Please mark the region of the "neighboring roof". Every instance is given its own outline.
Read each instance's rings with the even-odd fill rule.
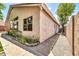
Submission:
[[[56,24],[60,26],[58,22],[57,23],[56,19],[52,14],[48,8],[45,3],[20,3],[22,4],[18,4],[10,5],[10,6],[7,17],[6,22],[8,20],[10,13],[13,7],[22,7],[25,6],[23,7],[28,6],[41,6],[44,10],[52,19]]]

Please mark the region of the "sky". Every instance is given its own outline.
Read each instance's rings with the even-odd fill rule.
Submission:
[[[55,17],[57,19],[56,11],[59,4],[60,3],[49,3],[45,4],[47,5],[49,9]],[[2,11],[3,13],[4,18],[3,18],[5,21],[9,8],[9,6],[13,3],[6,3],[4,4],[6,8]],[[79,3],[76,3],[76,7],[73,13],[73,15],[77,13],[79,10]]]

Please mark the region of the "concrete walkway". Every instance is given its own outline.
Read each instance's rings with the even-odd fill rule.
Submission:
[[[72,54],[71,46],[70,46],[68,41],[66,37],[61,35],[58,35],[58,34],[54,36],[45,41],[37,46],[33,47],[30,47],[23,45],[20,43],[14,40],[10,39],[5,39],[1,37],[0,36],[0,40],[2,44],[6,55],[9,56],[55,56],[53,55],[58,56],[71,56]],[[7,37],[9,38],[8,35]]]
[[[20,43],[14,40],[10,39],[8,39],[0,38],[1,41],[6,54],[9,56],[9,55],[12,56],[21,56],[19,55],[24,56],[36,56],[34,55],[43,56],[54,56],[52,52],[51,51],[52,48],[55,44],[59,36],[60,35],[55,35],[55,36],[50,38],[37,46],[33,47],[30,47],[23,45]],[[9,37],[8,36],[8,38],[9,38]]]
[[[33,49],[37,51],[38,52],[39,52],[44,55],[46,56],[50,54],[51,52],[52,47],[53,48],[59,37],[59,34],[57,34],[53,36],[40,44],[40,45],[33,47]]]
[[[16,45],[5,39],[0,37],[0,40],[2,44],[4,51],[7,57],[8,56],[35,56],[35,55],[27,51]],[[1,32],[0,34],[1,36]]]
[[[60,35],[58,40],[53,48],[53,50],[52,51],[55,56],[72,56],[72,48],[68,41],[66,37],[62,35]]]

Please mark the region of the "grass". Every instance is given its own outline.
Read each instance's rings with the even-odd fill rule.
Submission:
[[[1,42],[0,43],[0,52],[4,51],[3,50],[3,48]]]

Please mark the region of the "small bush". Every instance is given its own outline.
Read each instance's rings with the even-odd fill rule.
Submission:
[[[32,38],[28,38],[21,35],[21,33],[15,30],[10,30],[12,31],[8,32],[8,35],[15,37],[19,42],[23,44],[27,43],[31,44],[34,43],[38,43],[39,41],[39,39],[34,37]]]
[[[17,36],[17,31],[16,30],[12,30],[8,32],[8,35],[15,37]]]
[[[0,52],[4,51],[3,50],[3,48],[1,42],[0,43]]]
[[[32,39],[32,42],[35,43],[39,42],[39,39]]]
[[[12,36],[13,35],[12,32],[8,32],[8,35]]]
[[[30,44],[34,43],[38,43],[39,41],[39,39],[28,38],[23,36],[20,36],[18,39],[19,42],[23,44],[28,43]]]
[[[30,44],[33,43],[38,43],[39,41],[39,39],[31,38],[29,38],[25,41],[28,41],[26,42]]]
[[[22,36],[18,38],[18,41],[23,44],[25,44],[27,41],[26,42],[27,38],[23,36]]]

